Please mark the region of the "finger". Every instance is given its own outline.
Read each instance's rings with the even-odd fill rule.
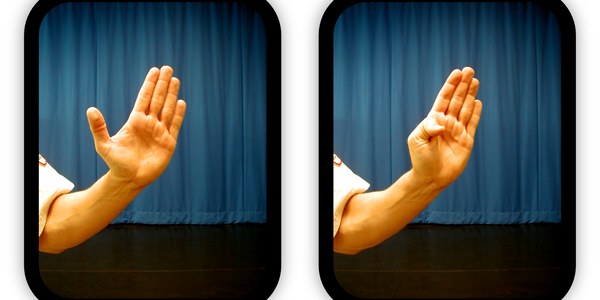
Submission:
[[[110,138],[108,133],[105,121],[101,113],[98,109],[94,107],[90,107],[86,112],[87,117],[90,129],[93,136],[97,151],[99,146],[107,142]]]
[[[463,105],[468,89],[472,81],[474,74],[473,69],[469,67],[465,67],[462,71],[463,75],[459,84],[455,90],[454,94],[445,114],[456,118],[458,114]]]
[[[472,113],[471,117],[466,125],[466,128],[467,134],[474,138],[476,130],[477,129],[481,114],[482,110],[482,102],[479,100],[475,100],[474,103],[473,113]]]
[[[462,76],[463,76],[461,71],[455,68],[451,73],[444,84],[439,93],[431,109],[430,114],[434,112],[438,112],[445,113],[448,107],[453,95],[457,85],[458,85],[461,80]]]
[[[145,113],[148,109],[155,87],[157,81],[160,73],[159,69],[153,66],[149,71],[141,88],[138,94],[136,101],[134,105],[133,111],[137,112],[141,112]]]
[[[176,77],[172,77],[169,85],[165,103],[160,114],[159,120],[167,127],[173,115],[175,109],[178,92],[180,85],[180,81]]]
[[[472,114],[474,105],[474,101],[479,87],[479,81],[475,78],[473,78],[468,90],[464,103],[459,113],[458,117],[458,121],[462,124],[467,124]]]
[[[172,68],[169,66],[163,66],[160,71],[160,75],[153,94],[148,114],[156,118],[163,107],[166,97],[168,88],[170,83],[173,72]]]
[[[169,127],[169,131],[176,141],[184,118],[186,108],[186,104],[184,100],[179,100],[176,104],[175,113],[171,121],[171,123]]]

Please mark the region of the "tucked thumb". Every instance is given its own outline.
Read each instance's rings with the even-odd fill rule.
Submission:
[[[417,137],[420,139],[424,140],[428,140],[433,137],[435,137],[443,133],[445,129],[444,127],[439,125],[433,120],[429,118],[427,118],[420,124],[419,128],[420,127],[418,131],[417,132]]]

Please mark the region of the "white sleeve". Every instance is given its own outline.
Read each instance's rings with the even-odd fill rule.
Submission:
[[[61,175],[40,155],[39,158],[39,235],[41,235],[45,225],[48,212],[53,201],[60,195],[68,193],[74,188],[74,184]]]
[[[360,177],[352,172],[341,160],[341,159],[334,154],[334,230],[333,235],[335,236],[339,228],[344,209],[349,199],[353,196],[364,192],[369,188],[370,184]]]

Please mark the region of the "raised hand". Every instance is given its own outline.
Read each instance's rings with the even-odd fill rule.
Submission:
[[[94,140],[96,150],[110,168],[109,174],[116,179],[140,188],[145,187],[161,175],[167,166],[175,150],[178,134],[185,114],[186,104],[183,100],[176,101],[180,84],[179,79],[172,77],[173,71],[170,66],[164,66],[160,69],[153,67],[148,73],[140,90],[133,109],[127,121],[119,131],[113,136],[109,136],[104,118],[97,108],[92,107],[87,110],[87,117]]]
[[[461,174],[467,163],[473,146],[475,133],[480,119],[482,108],[482,102],[475,99],[480,82],[475,78],[473,68],[466,67],[462,70],[454,70],[450,75],[438,95],[429,114],[413,131],[408,138],[409,150],[413,167],[412,171],[416,176],[425,181],[436,185],[441,188],[445,188]]]

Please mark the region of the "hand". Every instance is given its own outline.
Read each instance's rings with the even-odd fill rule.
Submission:
[[[408,138],[409,150],[413,167],[412,171],[418,178],[434,184],[440,188],[444,188],[451,184],[462,172],[468,161],[473,146],[475,133],[480,119],[482,108],[482,101],[474,100],[479,86],[479,81],[473,77],[475,72],[469,67],[465,67],[462,71],[458,70],[453,71],[440,91],[431,110],[428,115],[415,129]]]
[[[87,110],[87,117],[94,140],[96,150],[110,168],[109,174],[115,178],[126,183],[130,183],[137,188],[143,188],[159,177],[169,163],[175,149],[178,135],[184,116],[186,104],[183,100],[176,101],[180,84],[179,79],[172,77],[173,71],[170,66],[163,66],[160,70],[154,67],[149,71],[140,90],[133,109],[127,121],[119,131],[113,136],[109,136],[104,118],[97,108],[92,107]]]

